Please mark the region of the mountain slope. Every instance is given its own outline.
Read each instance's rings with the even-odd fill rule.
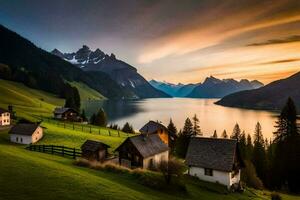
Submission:
[[[64,89],[66,80],[70,82],[75,81],[84,83],[108,98],[118,99],[125,98],[130,98],[133,96],[128,91],[124,90],[106,74],[102,72],[95,73],[92,75],[83,71],[80,69],[56,56],[37,47],[34,44],[15,33],[0,25],[0,73],[0,78],[21,82],[32,88],[41,89],[56,94],[60,95]]]
[[[170,95],[170,96],[177,97],[184,97],[188,95],[198,84],[189,84],[185,85],[180,83],[178,84],[174,84],[165,82],[155,81],[157,80],[152,80],[148,82],[157,89],[162,91]]]
[[[263,84],[257,81],[249,81],[244,79],[240,81],[239,82],[233,79],[225,79],[221,80],[211,76],[211,77],[206,78],[206,80],[201,84],[200,84],[192,90],[192,91],[188,96],[188,97],[195,98],[221,98],[229,94],[240,91],[245,90],[249,90],[258,88],[262,86],[263,86]]]
[[[216,103],[218,104],[226,106],[247,108],[260,109],[281,109],[285,103],[288,97],[291,97],[295,102],[295,103],[299,109],[300,107],[300,72],[299,72],[285,79],[275,81],[261,88],[253,90],[248,91],[244,91],[236,93],[226,96]]]
[[[121,60],[118,60],[114,54],[108,55],[99,49],[92,51],[88,46],[85,45],[76,52],[72,53],[63,53],[56,49],[53,50],[52,53],[77,66],[81,69],[88,72],[103,72],[107,74],[122,88],[134,94],[136,98],[147,98],[164,97],[168,97],[170,96],[161,91],[156,89],[149,84],[137,71],[137,69]]]

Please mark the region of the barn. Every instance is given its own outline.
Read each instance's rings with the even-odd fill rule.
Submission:
[[[43,136],[43,129],[37,124],[25,123],[21,123],[14,126],[13,126],[9,132],[10,136],[10,141],[15,143],[24,144],[31,144],[36,142],[40,140]]]
[[[82,153],[82,157],[87,159],[89,160],[93,160],[102,162],[106,160],[108,156],[108,148],[110,148],[110,146],[101,142],[97,141],[90,140],[86,140],[82,146],[81,147]]]
[[[231,186],[240,182],[240,177],[241,169],[244,165],[240,155],[238,147],[237,140],[229,139],[211,138],[195,137],[190,140],[186,157],[186,163],[188,166],[188,173],[189,175],[197,177],[202,180],[206,181],[219,183],[224,185],[230,188]]]
[[[146,135],[141,134],[139,135],[127,138],[116,150],[119,154],[119,164],[131,168],[139,168],[150,169],[159,165],[161,161],[168,161],[169,151],[168,146],[159,138],[158,134]]]

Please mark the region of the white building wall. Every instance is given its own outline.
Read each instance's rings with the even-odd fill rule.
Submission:
[[[156,168],[160,163],[160,162],[164,160],[167,161],[168,161],[169,157],[169,151],[164,151],[166,152],[163,152],[159,154],[157,154],[153,156],[146,158],[143,160],[143,168],[147,169],[148,168],[149,168],[151,161],[152,158],[153,162],[153,163]]]
[[[31,136],[29,135],[22,135],[14,134],[10,134],[10,141],[15,143],[24,144],[31,144],[36,142],[40,140],[43,136],[43,129],[40,127],[39,126]]]
[[[3,112],[0,116],[0,126],[5,126],[10,125],[10,113],[8,112],[4,113]]]
[[[231,185],[231,174],[230,172],[226,172],[215,170],[213,170],[213,176],[209,176],[205,175],[205,171],[204,168],[198,167],[190,167],[189,170],[189,175],[197,177],[202,180],[210,182],[219,183],[223,185],[227,186],[228,189]]]
[[[230,185],[232,185],[236,183],[239,183],[240,181],[241,170],[238,170],[240,171],[236,174],[235,175],[234,177],[231,176],[233,172],[230,172]]]

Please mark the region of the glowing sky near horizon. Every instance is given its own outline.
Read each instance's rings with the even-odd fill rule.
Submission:
[[[99,48],[108,53],[115,53],[117,57],[136,67],[140,73],[148,79],[164,80],[175,83],[194,83],[203,81],[206,77],[212,75],[219,78],[256,79],[266,83],[286,77],[300,70],[300,0],[228,0],[224,1],[214,0],[187,0],[183,1],[165,0],[92,1],[76,1],[59,0],[44,2],[33,0],[24,1],[18,0],[5,1],[0,0],[0,23],[15,31],[32,41],[38,46],[49,51],[56,48],[64,52],[70,52],[75,51],[84,44],[88,45],[92,49]]]

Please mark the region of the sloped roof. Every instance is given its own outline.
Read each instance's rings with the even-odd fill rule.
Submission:
[[[57,107],[54,109],[54,113],[57,114],[62,114],[70,110],[74,112],[79,113],[77,111],[71,108],[61,107]]]
[[[7,113],[8,111],[4,109],[0,108],[0,114]]]
[[[18,125],[13,126],[9,132],[9,134],[11,134],[26,135],[31,136],[39,126],[38,124],[24,123],[19,123],[21,124],[16,124]]]
[[[188,148],[186,158],[186,164],[188,165],[200,167],[213,169],[223,171],[232,171],[235,159],[237,152],[237,140],[229,139],[211,138],[195,137],[191,139]]]
[[[167,129],[163,124],[162,124],[158,122],[153,121],[149,121],[148,123],[143,126],[140,130],[141,133],[146,133],[150,134],[155,132],[160,129],[168,130]]]
[[[127,138],[116,150],[117,151],[119,151],[119,149],[122,145],[128,143],[126,142],[131,142],[139,152],[142,156],[144,158],[146,158],[169,150],[169,148],[160,138],[157,134],[154,134],[146,136],[141,134],[140,135]]]
[[[90,140],[86,140],[84,144],[81,147],[82,150],[85,150],[94,152],[100,150],[98,149],[103,149],[110,148],[110,146],[101,142],[97,141]]]

